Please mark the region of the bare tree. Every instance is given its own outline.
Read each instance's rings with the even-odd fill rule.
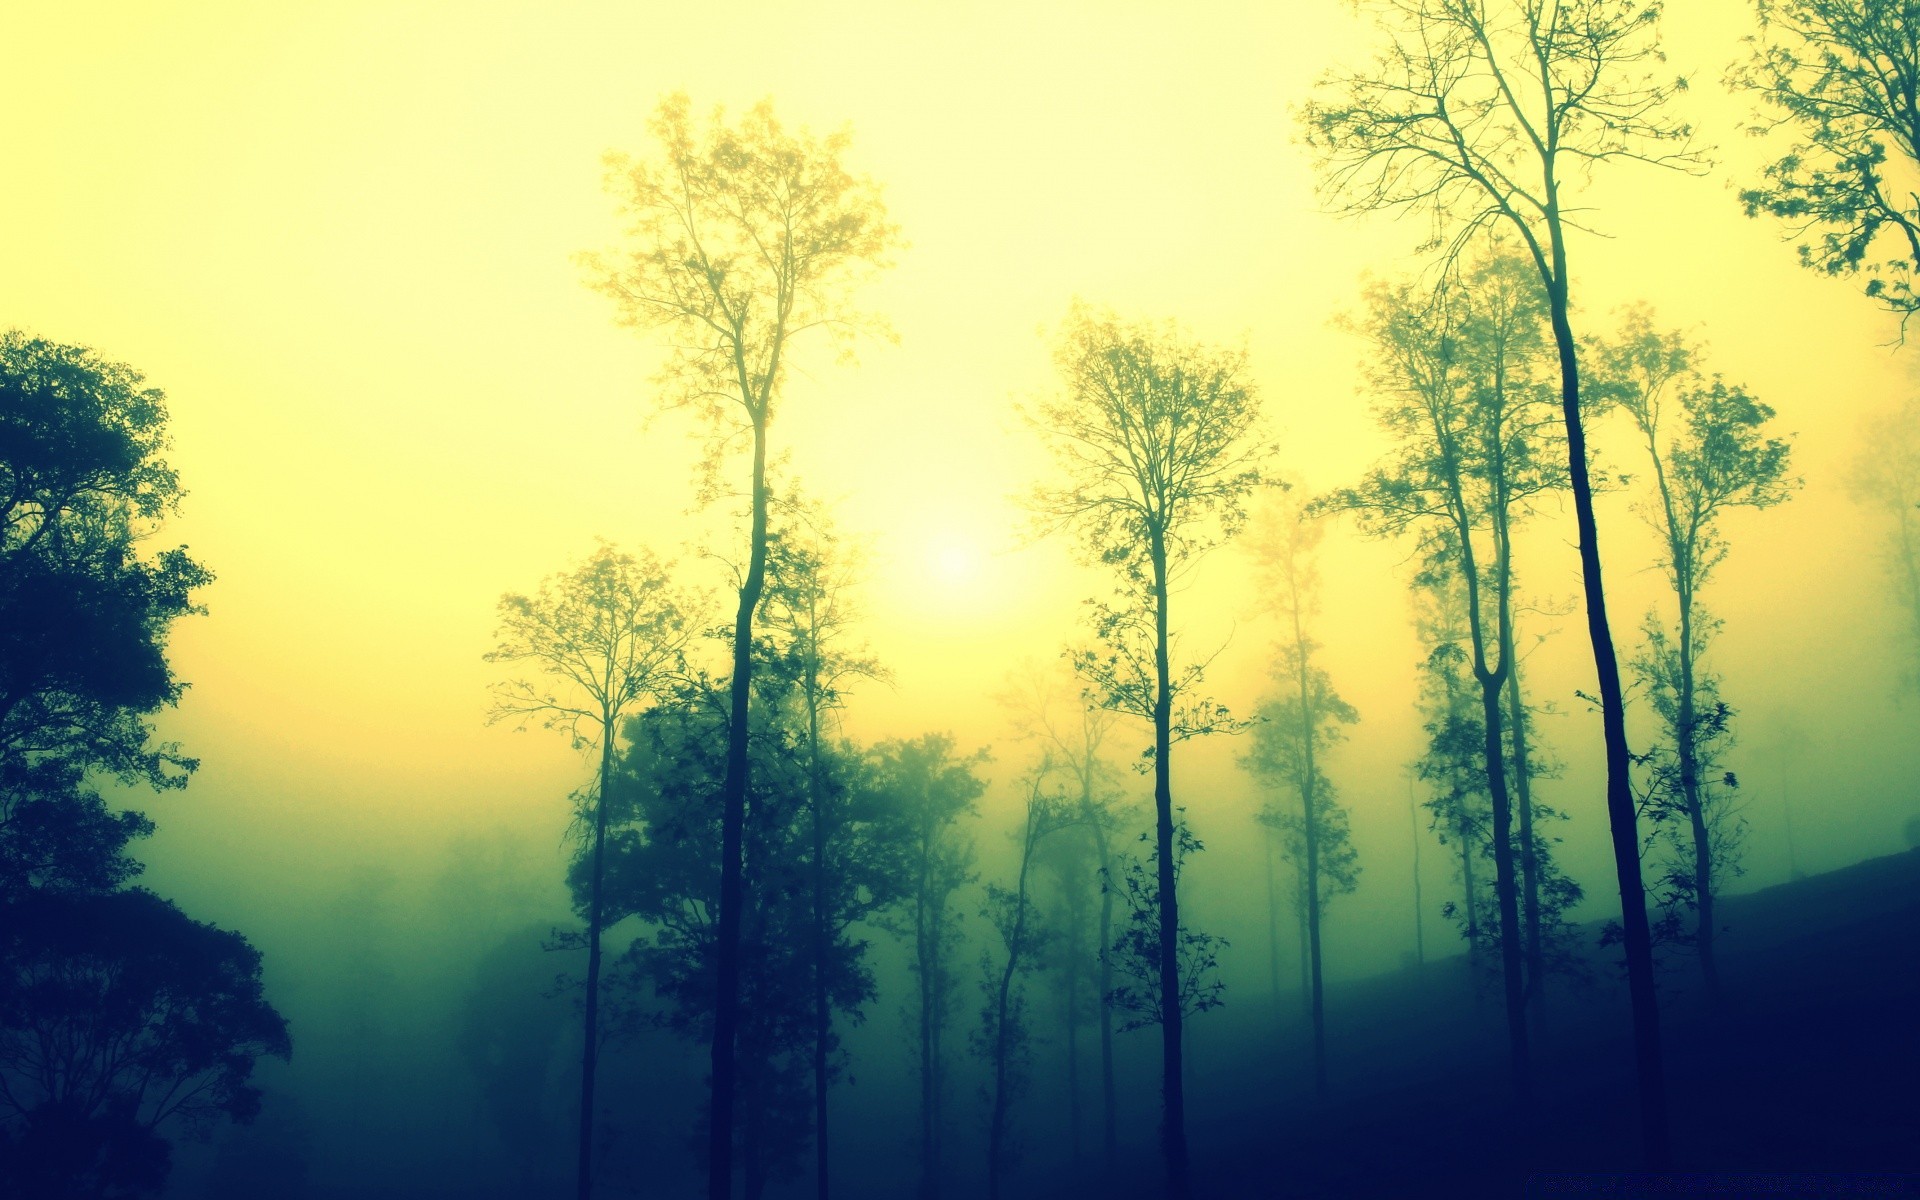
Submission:
[[[670,585],[670,567],[644,551],[636,557],[604,543],[578,567],[549,577],[534,596],[508,593],[499,602],[498,646],[484,657],[490,662],[531,664],[540,675],[499,684],[489,720],[539,721],[569,734],[576,748],[598,747],[599,766],[591,817],[592,862],[586,933],[587,952],[576,1195],[585,1200],[592,1194],[592,1133],[596,1068],[600,1037],[598,1013],[605,904],[604,885],[609,792],[619,720],[676,674],[696,619]]]
[[[1055,357],[1067,388],[1064,395],[1040,407],[1033,419],[1070,481],[1064,488],[1042,491],[1035,500],[1040,513],[1076,531],[1088,556],[1118,573],[1117,604],[1096,606],[1099,649],[1077,653],[1075,667],[1098,704],[1152,723],[1155,790],[1159,1007],[1162,1017],[1163,1144],[1170,1196],[1185,1197],[1188,1169],[1182,1070],[1182,1018],[1171,752],[1175,741],[1235,727],[1224,707],[1194,697],[1206,664],[1173,668],[1169,600],[1172,578],[1244,522],[1247,496],[1263,482],[1259,462],[1266,447],[1256,439],[1257,403],[1242,353],[1223,353],[1192,343],[1176,329],[1131,324],[1076,303],[1061,333]]]
[[[1308,141],[1320,158],[1327,195],[1349,212],[1389,209],[1422,213],[1433,219],[1433,241],[1456,251],[1479,231],[1501,225],[1518,238],[1535,266],[1547,303],[1560,363],[1561,397],[1590,638],[1594,655],[1607,761],[1607,804],[1625,933],[1645,1150],[1649,1162],[1665,1162],[1668,1152],[1657,1009],[1621,683],[1607,612],[1588,465],[1576,340],[1570,318],[1567,183],[1604,161],[1627,160],[1692,170],[1703,167],[1688,126],[1667,114],[1668,103],[1685,81],[1659,77],[1658,0],[1379,0],[1387,46],[1371,70],[1328,79],[1302,113]]]
[[[1762,27],[1749,62],[1733,73],[1733,82],[1755,92],[1775,115],[1760,122],[1756,133],[1790,126],[1797,139],[1766,171],[1764,184],[1740,191],[1740,203],[1751,218],[1765,213],[1787,222],[1803,265],[1831,276],[1865,276],[1864,292],[1907,321],[1920,307],[1913,283],[1920,264],[1920,105],[1920,4],[1912,0],[1755,0]]]
[[[734,624],[729,743],[723,794],[722,850],[708,1163],[711,1200],[730,1196],[742,893],[742,844],[747,788],[752,631],[766,576],[768,509],[768,438],[794,338],[816,330],[844,346],[863,321],[850,305],[853,288],[889,260],[898,239],[871,180],[849,174],[840,161],[850,139],[844,130],[822,139],[785,129],[764,101],[731,126],[720,112],[698,133],[684,94],[664,99],[651,123],[661,154],[650,161],[609,154],[607,182],[629,220],[629,250],[585,260],[627,325],[666,331],[672,348],[662,373],[670,404],[694,408],[706,418],[712,439],[707,464],[709,490],[716,489],[720,453],[741,439],[751,443],[748,552]]]

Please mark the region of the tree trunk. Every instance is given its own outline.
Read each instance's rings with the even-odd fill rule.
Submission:
[[[1537,1015],[1542,1001],[1545,969],[1540,890],[1539,849],[1535,839],[1531,790],[1531,769],[1527,719],[1514,643],[1512,625],[1509,617],[1502,653],[1507,672],[1506,699],[1513,751],[1513,768],[1519,829],[1525,933],[1527,1002]]]
[[[1552,261],[1546,282],[1552,324],[1561,367],[1562,401],[1588,627],[1601,703],[1607,772],[1607,807],[1620,899],[1634,1033],[1644,1156],[1650,1168],[1663,1168],[1669,1158],[1666,1109],[1657,1002],[1628,747],[1625,730],[1623,693],[1605,605],[1603,578],[1580,402],[1577,348],[1568,315],[1566,257],[1557,204],[1548,194]]]
[[[1110,1177],[1117,1169],[1117,1093],[1114,1066],[1112,1004],[1113,883],[1109,848],[1104,827],[1096,822],[1094,828],[1102,880],[1099,926],[1100,1045],[1103,1113],[1103,1151],[1105,1167]]]
[[[602,718],[600,778],[595,817],[592,878],[588,928],[588,956],[583,1025],[583,1042],[576,1194],[579,1200],[590,1200],[593,1185],[592,1140],[598,1045],[598,993],[602,954],[604,851],[608,820],[607,802],[612,770],[612,745],[615,716],[606,712]]]
[[[1312,695],[1308,647],[1300,617],[1300,601],[1296,585],[1293,610],[1304,768],[1301,789],[1305,859],[1305,904],[1310,965],[1310,1011],[1313,1045],[1313,1062],[1316,1097],[1324,1101],[1328,1093],[1325,1040],[1321,943],[1322,906],[1319,881],[1319,839],[1315,748],[1317,719]]]
[[[1280,1010],[1280,975],[1279,956],[1280,952],[1278,891],[1274,858],[1273,842],[1276,835],[1272,829],[1262,825],[1266,879],[1270,981],[1270,991],[1276,1018]]]
[[[1068,1117],[1070,1144],[1070,1158],[1077,1174],[1082,1160],[1082,1115],[1079,1058],[1080,990],[1085,962],[1084,950],[1085,894],[1078,885],[1085,880],[1079,879],[1070,884],[1074,901],[1070,903],[1067,945],[1065,957],[1065,1025],[1067,1060]]]
[[[711,1062],[712,1087],[708,1147],[708,1200],[731,1200],[732,1135],[735,1101],[735,1040],[738,1021],[741,919],[744,896],[742,863],[745,808],[749,768],[749,714],[752,625],[764,584],[767,549],[766,419],[763,414],[754,421],[749,569],[740,589],[733,639],[733,658],[726,770],[722,790],[721,876],[717,919],[716,994]]]
[[[826,903],[827,843],[824,790],[819,775],[819,718],[818,645],[812,647],[813,660],[808,664],[806,699],[808,711],[808,782],[812,821],[812,973],[814,1020],[813,1056],[816,1200],[828,1200],[830,1193],[828,1103],[828,1060],[831,1038],[831,1017],[825,967],[828,943]]]
[[[1009,1108],[1009,1041],[1008,1020],[1012,984],[1017,971],[1024,938],[1028,871],[1036,839],[1035,818],[1030,806],[1016,891],[1016,905],[1011,935],[1007,940],[1007,961],[1001,974],[997,991],[994,1057],[994,1080],[990,1115],[988,1157],[988,1200],[998,1200],[1004,1164],[1006,1127]]]
[[[1409,810],[1413,836],[1412,847],[1413,859],[1412,880],[1414,901],[1416,964],[1423,968],[1425,963],[1424,946],[1423,906],[1420,870],[1420,831],[1417,806],[1414,798],[1411,776],[1409,782]]]
[[[1178,958],[1179,919],[1176,892],[1174,818],[1170,784],[1171,694],[1166,546],[1163,532],[1156,528],[1151,535],[1155,629],[1156,692],[1154,708],[1155,750],[1154,760],[1160,960],[1160,992],[1163,1041],[1162,1071],[1163,1105],[1162,1140],[1169,1200],[1185,1200],[1188,1190],[1188,1150],[1184,1125],[1183,1024]]]
[[[939,1150],[937,1137],[939,1084],[937,1066],[935,1007],[939,993],[936,976],[938,969],[936,939],[938,930],[933,927],[930,906],[932,845],[923,835],[921,879],[916,904],[916,954],[920,972],[921,1171],[919,1193],[922,1200],[936,1200],[939,1194],[938,1169]]]
[[[1693,843],[1696,915],[1696,946],[1710,1001],[1716,1004],[1722,999],[1714,951],[1715,941],[1714,886],[1711,832],[1707,822],[1699,776],[1698,735],[1699,717],[1695,695],[1695,667],[1692,638],[1693,626],[1692,578],[1686,578],[1680,591],[1679,666],[1680,672],[1676,737],[1682,791]]]

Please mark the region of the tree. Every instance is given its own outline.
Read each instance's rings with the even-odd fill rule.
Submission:
[[[1117,1097],[1113,1053],[1113,979],[1114,906],[1117,872],[1109,837],[1119,825],[1114,771],[1102,753],[1116,714],[1078,696],[1065,705],[1046,675],[1030,669],[1022,674],[1029,687],[1014,686],[1007,698],[1020,737],[1037,743],[1056,770],[1067,773],[1074,819],[1062,835],[1049,840],[1047,862],[1055,873],[1067,912],[1061,918],[1066,940],[1061,962],[1066,994],[1070,1134],[1077,1157],[1079,1143],[1078,1030],[1080,977],[1085,968],[1080,913],[1088,889],[1097,889],[1099,899],[1093,942],[1096,957],[1095,1000],[1098,1010],[1101,1067],[1103,1159],[1109,1174],[1117,1168]],[[1092,849],[1091,874],[1085,868],[1089,840]]]
[[[36,893],[8,905],[0,933],[0,1180],[13,1184],[10,1194],[43,1196],[126,1195],[163,1183],[169,1150],[157,1130],[170,1122],[200,1128],[222,1117],[246,1122],[259,1110],[259,1091],[248,1082],[257,1057],[291,1055],[285,1022],[262,995],[260,955],[241,935],[186,918],[174,905],[140,888],[89,894]]]
[[[1327,505],[1356,512],[1364,529],[1377,536],[1414,535],[1424,571],[1457,575],[1465,598],[1467,664],[1481,694],[1482,759],[1491,811],[1495,894],[1510,1051],[1516,1094],[1525,1099],[1530,1087],[1530,1058],[1525,1019],[1526,978],[1521,913],[1522,884],[1534,882],[1531,818],[1521,822],[1526,841],[1517,855],[1511,786],[1524,760],[1508,763],[1506,694],[1512,672],[1515,574],[1512,533],[1541,495],[1560,485],[1551,432],[1558,423],[1543,365],[1545,315],[1527,263],[1497,254],[1469,263],[1431,294],[1412,284],[1374,287],[1364,327],[1377,354],[1372,377],[1380,423],[1395,441],[1386,459],[1368,473],[1359,486],[1330,495]],[[1513,745],[1524,754],[1524,738]]]
[[[129,366],[14,331],[0,336],[0,1192],[48,1197],[130,1195],[163,1186],[171,1157],[164,1128],[252,1118],[260,1098],[248,1080],[257,1057],[291,1052],[284,1022],[262,996],[259,955],[240,935],[193,921],[157,895],[125,886],[142,870],[128,846],[154,828],[144,814],[112,808],[93,786],[103,776],[164,791],[183,787],[198,763],[176,744],[154,741],[153,717],[185,691],[167,658],[168,635],[178,617],[203,611],[192,597],[213,575],[181,547],[144,555],[141,550],[184,495],[168,463],[165,396]]]
[[[723,448],[741,438],[750,441],[748,552],[734,621],[726,783],[722,791],[722,844],[708,1169],[711,1200],[730,1197],[736,1030],[739,1018],[743,824],[746,806],[753,626],[766,578],[768,531],[767,443],[794,338],[818,329],[843,341],[861,323],[851,306],[851,292],[862,279],[887,263],[897,240],[872,181],[849,174],[840,162],[849,140],[844,131],[822,139],[784,129],[764,101],[731,127],[718,110],[703,133],[696,133],[687,98],[677,93],[662,102],[650,126],[663,152],[654,162],[609,155],[608,182],[629,218],[630,251],[586,260],[627,325],[666,330],[672,347],[662,375],[671,403],[700,410],[711,432],[708,478],[712,487]]]
[[[1645,1154],[1653,1164],[1666,1161],[1667,1141],[1657,1008],[1621,682],[1607,612],[1588,464],[1567,240],[1566,168],[1580,174],[1598,163],[1622,159],[1692,170],[1702,166],[1688,126],[1667,115],[1667,106],[1686,81],[1657,78],[1659,0],[1381,0],[1382,26],[1390,43],[1370,71],[1330,78],[1302,114],[1309,143],[1319,156],[1327,193],[1349,212],[1389,209],[1427,213],[1434,223],[1434,241],[1458,249],[1484,228],[1503,227],[1517,238],[1534,266],[1546,299],[1560,367],[1560,392],[1590,640],[1595,661],[1607,767],[1607,809],[1622,907]]]
[[[1443,846],[1457,847],[1461,885],[1460,903],[1448,902],[1444,913],[1457,921],[1468,944],[1469,960],[1476,963],[1490,939],[1481,918],[1484,897],[1475,873],[1482,861],[1491,857],[1490,818],[1485,761],[1484,708],[1476,702],[1469,664],[1463,582],[1456,575],[1420,573],[1415,579],[1415,628],[1426,654],[1420,665],[1420,708],[1428,744],[1414,766],[1415,775],[1432,789],[1424,805],[1430,815],[1429,826]]]
[[[1075,666],[1096,703],[1151,723],[1155,735],[1151,753],[1155,784],[1156,921],[1162,1039],[1163,1143],[1170,1196],[1184,1197],[1187,1187],[1178,934],[1171,754],[1175,741],[1235,727],[1226,709],[1192,694],[1204,678],[1204,662],[1175,668],[1171,658],[1170,586],[1210,548],[1244,523],[1247,497],[1263,482],[1259,460],[1267,448],[1257,440],[1258,405],[1242,352],[1220,352],[1190,341],[1178,328],[1126,323],[1077,303],[1069,312],[1054,354],[1067,388],[1064,395],[1041,406],[1033,419],[1070,481],[1065,488],[1041,491],[1035,503],[1042,514],[1077,533],[1086,556],[1115,570],[1117,604],[1095,606],[1098,649],[1076,653]]]
[[[911,965],[917,987],[911,1013],[916,1029],[920,1089],[920,1175],[917,1195],[932,1200],[941,1194],[946,1064],[944,1041],[959,988],[953,958],[959,943],[959,914],[953,911],[954,893],[974,879],[972,841],[954,827],[973,812],[985,786],[976,773],[986,762],[985,751],[959,758],[950,735],[925,735],[916,739],[883,742],[871,752],[876,788],[900,820],[910,882],[903,919],[911,940]]]
[[[1629,313],[1618,341],[1605,349],[1601,361],[1645,447],[1654,485],[1643,511],[1659,540],[1661,566],[1675,597],[1672,632],[1650,615],[1650,644],[1638,667],[1650,686],[1672,770],[1656,773],[1654,815],[1685,822],[1687,855],[1667,876],[1698,915],[1695,943],[1709,991],[1718,997],[1719,981],[1714,955],[1716,893],[1724,873],[1733,869],[1734,831],[1712,791],[1707,774],[1730,713],[1700,661],[1718,627],[1699,603],[1701,589],[1730,550],[1719,521],[1730,508],[1767,508],[1786,500],[1797,482],[1788,475],[1789,445],[1765,430],[1774,412],[1738,387],[1699,375],[1700,351],[1680,334],[1656,332],[1645,309]]]
[[[1118,888],[1129,912],[1114,945],[1115,967],[1121,979],[1112,996],[1117,1009],[1128,1015],[1120,1027],[1124,1033],[1159,1025],[1164,1031],[1172,1013],[1184,1020],[1224,1004],[1224,982],[1218,978],[1218,952],[1228,946],[1226,939],[1182,924],[1172,939],[1163,939],[1160,924],[1165,910],[1160,902],[1156,852],[1146,858],[1129,854],[1123,863]],[[1174,856],[1176,878],[1188,855],[1205,847],[1189,830],[1182,812],[1176,823]],[[1168,1004],[1163,988],[1162,956],[1169,940],[1178,959],[1179,992],[1176,1003]],[[1143,831],[1138,840],[1148,842],[1151,836]]]
[[[184,491],[164,456],[168,448],[165,395],[130,367],[102,359],[93,352],[10,331],[0,335],[0,899],[34,888],[110,892],[139,871],[126,846],[153,829],[144,814],[111,809],[88,782],[95,773],[162,791],[184,787],[197,762],[174,744],[154,741],[152,716],[177,702],[186,685],[174,678],[166,653],[170,627],[180,617],[204,611],[192,597],[214,577],[182,547],[142,556],[139,548],[178,507]]]
[[[1920,690],[1920,398],[1911,398],[1893,410],[1876,415],[1865,426],[1862,449],[1856,461],[1851,487],[1856,500],[1879,509],[1890,525],[1883,534],[1883,565],[1900,607],[1905,610],[1906,682]]]
[[[1280,834],[1282,853],[1299,871],[1311,977],[1310,1004],[1316,1093],[1324,1099],[1328,1091],[1322,977],[1322,920],[1328,900],[1355,889],[1358,873],[1357,856],[1351,842],[1348,817],[1323,769],[1324,754],[1344,737],[1342,727],[1358,722],[1357,712],[1333,691],[1329,675],[1312,661],[1317,644],[1308,636],[1308,623],[1318,608],[1318,576],[1312,557],[1325,526],[1297,510],[1279,512],[1266,560],[1269,600],[1284,629],[1274,676],[1279,692],[1260,706],[1253,730],[1253,744],[1242,763],[1268,787],[1292,789],[1298,799],[1297,812],[1271,801],[1261,812],[1260,820]]]
[[[1068,823],[1070,811],[1060,798],[1043,792],[1051,765],[1043,756],[1024,783],[1027,791],[1024,822],[1019,835],[1020,855],[1014,888],[989,883],[984,914],[999,935],[1005,959],[996,972],[990,958],[985,959],[983,987],[987,997],[976,1047],[992,1067],[988,1130],[988,1200],[998,1200],[1002,1179],[1013,1158],[1009,1121],[1013,1102],[1026,1089],[1030,1039],[1024,991],[1019,982],[1047,940],[1031,901],[1031,874],[1041,843]]]
[[[499,686],[490,719],[536,720],[569,733],[576,748],[599,747],[599,769],[590,818],[592,871],[586,898],[587,947],[576,1189],[581,1200],[591,1197],[595,1075],[600,1042],[599,1008],[608,804],[619,723],[640,701],[655,696],[680,666],[693,619],[670,584],[670,567],[645,552],[636,557],[605,543],[574,569],[547,578],[536,595],[506,594],[499,602],[498,646],[484,657],[490,662],[532,664],[542,675],[538,682],[522,678]]]
[[[817,1197],[827,1200],[830,1181],[828,1098],[834,1042],[829,982],[832,950],[852,924],[896,902],[902,881],[897,875],[850,892],[843,886],[854,870],[875,855],[877,849],[866,836],[874,823],[855,820],[856,810],[841,772],[832,772],[831,751],[823,741],[823,724],[841,704],[844,686],[853,679],[885,677],[878,663],[843,647],[852,618],[848,596],[850,564],[823,518],[793,503],[791,525],[775,531],[770,547],[766,626],[780,638],[797,684],[795,694],[804,730],[805,796],[810,834],[807,864],[811,926],[809,955],[812,978],[815,1177]]]
[[[1763,31],[1745,68],[1734,73],[1734,82],[1756,93],[1776,115],[1758,126],[1757,133],[1791,125],[1798,140],[1764,172],[1764,184],[1741,190],[1739,199],[1748,217],[1766,214],[1785,220],[1798,240],[1801,264],[1831,276],[1865,276],[1864,292],[1906,321],[1920,306],[1914,287],[1916,267],[1920,265],[1920,203],[1909,182],[1920,165],[1920,116],[1913,99],[1920,86],[1920,5],[1911,0],[1755,0]]]

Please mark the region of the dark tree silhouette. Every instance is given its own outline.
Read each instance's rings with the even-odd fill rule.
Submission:
[[[180,503],[181,485],[167,462],[166,397],[128,366],[103,360],[86,348],[60,345],[12,331],[0,336],[0,900],[32,888],[107,892],[139,871],[125,847],[153,827],[141,813],[110,808],[87,780],[96,773],[163,791],[183,787],[197,763],[175,744],[154,741],[152,716],[177,701],[186,686],[174,678],[166,654],[169,627],[181,616],[201,612],[191,595],[213,577],[181,547],[143,557],[139,546]]]
[[[89,894],[36,893],[9,903],[0,922],[0,1193],[41,1197],[132,1195],[164,1184],[170,1152],[158,1130],[169,1123],[201,1128],[220,1118],[249,1122],[259,1109],[259,1091],[248,1082],[257,1058],[291,1056],[286,1023],[262,995],[260,955],[241,935],[191,920],[170,903],[140,888]]]
[[[102,776],[163,790],[183,787],[197,764],[174,744],[154,742],[152,718],[183,692],[166,655],[172,622],[199,609],[191,594],[213,577],[181,547],[143,556],[141,546],[178,507],[182,489],[168,464],[165,396],[130,368],[77,348],[10,332],[0,336],[0,1194],[50,1197],[133,1195],[163,1186],[171,1161],[163,1127],[251,1120],[260,1098],[248,1081],[258,1056],[290,1054],[286,1025],[261,993],[259,954],[240,935],[193,921],[163,898],[124,886],[141,870],[128,845],[153,829],[145,816],[109,805],[92,785]]]
[[[1320,158],[1327,193],[1349,212],[1391,209],[1426,213],[1434,222],[1434,240],[1456,252],[1481,230],[1500,225],[1517,237],[1537,272],[1547,302],[1560,366],[1560,391],[1590,640],[1595,661],[1607,766],[1607,808],[1625,933],[1645,1155],[1651,1164],[1666,1162],[1668,1142],[1653,970],[1621,682],[1607,611],[1587,455],[1577,342],[1570,317],[1572,297],[1565,184],[1602,161],[1627,160],[1697,170],[1690,129],[1666,111],[1685,81],[1659,78],[1658,0],[1383,0],[1377,5],[1388,46],[1370,70],[1331,78],[1301,113],[1309,142]]]
[[[1252,733],[1253,745],[1241,761],[1268,788],[1292,790],[1298,803],[1270,801],[1258,818],[1280,835],[1280,849],[1300,877],[1300,911],[1305,920],[1315,1088],[1321,1099],[1328,1095],[1322,960],[1322,919],[1331,897],[1355,890],[1359,870],[1346,811],[1324,769],[1324,754],[1345,737],[1342,727],[1358,721],[1357,712],[1334,692],[1329,675],[1312,661],[1317,644],[1308,634],[1309,623],[1318,610],[1318,571],[1312,557],[1326,526],[1296,508],[1277,511],[1269,542],[1265,542],[1263,593],[1283,628],[1273,675],[1278,693],[1261,704]]]
[[[1738,387],[1699,374],[1700,350],[1679,333],[1658,333],[1645,309],[1629,313],[1619,338],[1601,351],[1602,367],[1643,442],[1654,485],[1642,508],[1659,541],[1659,562],[1675,600],[1673,626],[1649,615],[1649,646],[1636,664],[1661,724],[1661,747],[1648,753],[1656,783],[1649,789],[1652,816],[1663,824],[1684,823],[1684,857],[1667,871],[1668,888],[1698,913],[1694,941],[1709,991],[1717,998],[1720,988],[1715,956],[1715,901],[1724,875],[1736,871],[1737,824],[1711,783],[1711,764],[1726,736],[1729,713],[1701,659],[1719,625],[1700,604],[1700,591],[1730,550],[1719,521],[1730,508],[1767,508],[1786,500],[1798,482],[1789,476],[1789,444],[1765,430],[1774,413]]]
[[[712,435],[708,466],[710,487],[717,487],[719,457],[730,442],[750,441],[747,562],[741,574],[733,636],[726,781],[723,787],[708,1169],[710,1200],[730,1200],[736,1030],[740,1012],[742,853],[748,776],[753,627],[766,578],[768,523],[767,444],[793,339],[815,329],[844,340],[860,323],[849,301],[855,284],[887,262],[897,240],[872,181],[849,174],[840,163],[849,139],[843,131],[823,139],[784,130],[765,101],[731,127],[717,111],[704,133],[697,133],[684,94],[665,99],[651,122],[662,153],[652,162],[609,155],[608,182],[629,220],[630,251],[587,260],[626,324],[667,331],[673,348],[662,376],[671,402],[701,411]]]
[[[587,963],[583,1011],[583,1040],[575,1194],[585,1200],[593,1191],[593,1129],[596,1069],[601,1038],[599,1016],[608,802],[619,725],[636,705],[656,695],[682,668],[682,656],[693,631],[686,604],[671,586],[671,567],[644,551],[636,557],[603,542],[596,552],[572,570],[548,577],[534,596],[507,593],[499,602],[498,646],[484,657],[488,662],[529,664],[541,672],[539,681],[520,679],[498,686],[490,720],[537,720],[568,733],[577,749],[597,747],[599,760],[588,833],[592,866],[585,904]]]
[[[1920,264],[1920,202],[1910,182],[1920,163],[1920,7],[1911,0],[1755,0],[1762,27],[1749,62],[1732,74],[1733,82],[1756,92],[1774,115],[1760,122],[1756,133],[1789,127],[1797,140],[1765,172],[1764,184],[1740,191],[1740,202],[1749,217],[1767,214],[1787,222],[1804,266],[1832,276],[1864,276],[1864,291],[1906,321],[1920,306],[1913,284]]]
[[[1195,344],[1177,329],[1134,325],[1076,303],[1061,333],[1055,356],[1066,386],[1065,395],[1041,406],[1033,419],[1069,478],[1065,488],[1041,491],[1035,505],[1046,517],[1077,532],[1086,555],[1117,573],[1117,604],[1095,606],[1098,649],[1076,653],[1075,666],[1095,703],[1152,724],[1156,820],[1155,835],[1159,989],[1162,1020],[1163,1145],[1170,1195],[1181,1199],[1189,1186],[1185,1128],[1181,994],[1171,749],[1180,740],[1236,727],[1226,709],[1192,694],[1204,677],[1204,663],[1175,669],[1171,653],[1170,587],[1205,551],[1244,523],[1246,499],[1263,481],[1258,461],[1268,448],[1256,439],[1258,407],[1242,353],[1224,353]]]

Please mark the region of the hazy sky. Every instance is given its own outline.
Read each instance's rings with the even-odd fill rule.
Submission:
[[[725,510],[688,517],[698,443],[684,417],[650,420],[657,348],[616,325],[573,257],[618,240],[599,160],[609,148],[647,154],[646,118],[670,90],[737,111],[768,95],[788,123],[853,128],[852,165],[877,180],[910,248],[865,299],[899,334],[846,367],[803,353],[774,435],[798,475],[871,550],[867,636],[898,682],[855,697],[848,728],[869,737],[953,728],[968,745],[1004,740],[991,696],[1022,661],[1056,657],[1094,583],[1069,571],[1066,543],[1027,544],[1017,498],[1047,469],[1015,406],[1054,387],[1045,334],[1075,296],[1249,346],[1286,469],[1313,489],[1348,482],[1378,453],[1355,340],[1330,322],[1356,305],[1362,276],[1410,270],[1411,225],[1323,216],[1291,114],[1323,69],[1363,61],[1368,29],[1340,1],[1050,4],[16,4],[0,16],[12,170],[0,202],[0,321],[132,363],[169,394],[187,513],[167,529],[220,575],[174,640],[176,670],[193,688],[163,726],[204,760],[190,792],[155,801],[157,875],[198,914],[237,925],[326,866],[497,824],[555,838],[582,765],[557,736],[485,727],[493,604],[609,539],[677,554],[713,586],[724,576],[696,550],[737,553]],[[1732,195],[1763,158],[1720,80],[1751,20],[1739,0],[1688,0],[1667,18],[1671,63],[1695,82],[1686,104],[1721,165],[1702,178],[1611,166],[1581,192],[1608,241],[1582,235],[1572,251],[1583,329],[1641,298],[1712,343],[1712,364],[1778,408],[1807,487],[1783,509],[1732,520],[1736,548],[1706,597],[1728,626],[1715,656],[1749,725],[1739,760],[1757,827],[1779,801],[1781,746],[1804,746],[1802,840],[1837,862],[1889,848],[1910,770],[1911,709],[1894,710],[1884,590],[1868,559],[1875,535],[1843,487],[1861,421],[1912,386],[1890,322],[1848,284],[1803,272],[1773,225],[1744,219]],[[1362,850],[1390,874],[1406,825],[1402,768],[1417,738],[1400,548],[1363,544],[1341,529],[1325,551],[1327,666],[1364,718],[1342,763]],[[1605,881],[1593,721],[1572,692],[1590,686],[1578,619],[1530,625],[1554,636],[1531,669],[1536,695],[1569,711],[1544,727],[1570,774],[1547,798],[1570,813],[1568,862],[1596,885]],[[1242,707],[1258,696],[1268,640],[1240,558],[1222,551],[1189,587],[1196,648],[1223,643],[1217,690]],[[1661,586],[1624,496],[1601,511],[1618,631],[1628,641]],[[1195,751],[1190,804],[1224,836],[1251,800],[1225,746]],[[1567,532],[1543,523],[1521,568],[1542,601],[1570,602],[1578,586]],[[1780,870],[1769,824],[1749,855],[1756,875]]]

